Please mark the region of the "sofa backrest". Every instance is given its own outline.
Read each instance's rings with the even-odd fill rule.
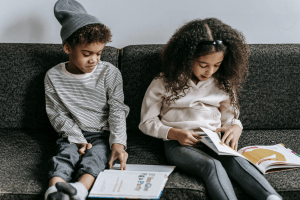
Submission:
[[[122,49],[121,60],[121,65],[120,67],[123,78],[123,83],[125,100],[125,104],[129,106],[130,110],[129,114],[127,118],[127,130],[137,130],[140,119],[141,107],[144,95],[153,78],[160,68],[160,53],[164,45],[131,45],[133,46],[128,46]]]
[[[241,91],[241,96],[239,99],[241,110],[240,118],[244,126],[244,129],[289,129],[300,128],[300,49],[300,45],[296,44],[268,44],[262,45],[252,44],[250,47],[251,53],[249,75]],[[121,61],[121,71],[123,76],[124,86],[125,103],[129,106],[131,110],[127,119],[127,126],[129,130],[137,130],[140,119],[140,113],[142,101],[145,93],[152,80],[154,72],[158,72],[160,67],[159,58],[159,54],[164,45],[135,45],[126,47],[122,50]]]
[[[241,111],[240,117],[245,129],[291,129],[300,128],[300,94],[300,44],[267,44],[261,45],[253,44],[249,46],[251,50],[250,63],[250,72],[242,90],[240,99]],[[64,53],[60,44],[5,44],[0,44],[0,128],[49,128],[51,127],[45,111],[44,86],[43,82],[45,74],[49,69],[57,64],[68,60],[68,56]],[[140,113],[142,101],[145,93],[154,76],[160,69],[160,62],[159,55],[164,45],[135,45],[126,47],[122,49],[121,60],[121,66],[118,65],[119,54],[119,50],[113,47],[105,47],[103,54],[101,59],[109,62],[119,67],[123,75],[125,102],[131,110],[127,119],[127,124],[128,130],[138,130],[138,126],[140,119]]]
[[[61,44],[16,44],[2,43],[0,46],[0,108],[0,128],[31,128],[35,129],[51,127],[45,109],[44,78],[47,71],[52,67],[60,63],[68,60],[68,56],[63,51]],[[118,60],[119,50],[113,47],[105,47],[101,59],[118,66]]]
[[[251,54],[249,62],[250,62],[249,76],[246,81],[241,93],[240,103],[241,107],[241,120],[246,129],[300,129],[300,44],[254,44],[250,46]]]

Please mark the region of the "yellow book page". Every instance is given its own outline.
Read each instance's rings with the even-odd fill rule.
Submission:
[[[242,155],[246,157],[248,159],[253,163],[259,165],[263,162],[266,161],[286,161],[286,159],[284,155],[276,151],[268,149],[264,149],[258,148],[251,151],[246,151],[246,148],[243,152]]]

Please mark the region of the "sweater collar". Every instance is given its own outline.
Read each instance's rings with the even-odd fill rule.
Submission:
[[[193,88],[204,89],[212,83],[215,79],[212,77],[208,78],[210,79],[204,81],[200,81],[196,84],[190,79],[189,78],[190,83]]]

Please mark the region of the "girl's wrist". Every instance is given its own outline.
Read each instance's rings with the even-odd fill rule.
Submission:
[[[177,129],[173,128],[170,128],[167,136],[168,139],[177,140],[177,136],[176,138],[177,134]]]

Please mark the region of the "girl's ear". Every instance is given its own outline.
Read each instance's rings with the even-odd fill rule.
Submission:
[[[64,50],[66,54],[70,54],[71,52],[71,47],[66,41],[63,47],[63,51]]]

